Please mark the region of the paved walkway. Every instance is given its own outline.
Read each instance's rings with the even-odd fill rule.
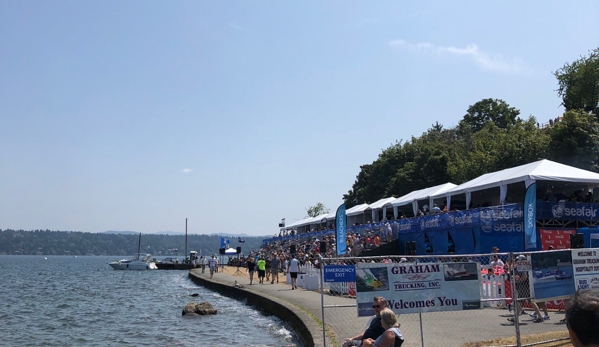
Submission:
[[[209,279],[209,273],[202,274],[200,269],[191,270],[189,275],[197,278],[196,282],[231,296],[248,299],[248,303],[259,306],[268,305],[267,300],[286,307],[289,311],[283,312],[275,306],[263,308],[268,312],[278,316],[288,322],[295,316],[301,320],[306,329],[302,329],[292,325],[293,329],[301,335],[310,333],[314,346],[324,346],[322,327],[322,308],[320,292],[303,289],[292,290],[290,285],[285,284],[285,276],[279,275],[280,284],[257,284],[257,277],[251,287],[244,268],[235,274],[237,267],[225,267],[225,270],[214,275],[213,279]],[[424,346],[460,346],[466,342],[490,340],[506,337],[515,336],[514,326],[505,319],[510,316],[507,310],[489,308],[484,310],[422,313],[422,323]],[[357,317],[356,300],[352,298],[327,295],[323,296],[325,306],[334,305],[342,307],[325,308],[325,322],[327,326],[326,346],[339,346],[344,338],[356,335],[364,330],[368,317]],[[411,347],[422,346],[421,339],[420,319],[418,314],[399,315],[402,332],[406,341],[402,347]],[[556,324],[564,315],[560,313],[550,313],[552,320],[534,325],[529,317],[524,318],[520,328],[523,335],[566,330],[565,325]],[[235,281],[244,288],[235,288]],[[263,300],[251,299],[259,297]]]

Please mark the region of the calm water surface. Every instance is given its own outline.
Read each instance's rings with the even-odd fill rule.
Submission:
[[[114,271],[107,263],[120,257],[26,256],[0,256],[0,345],[5,346],[228,346],[301,346],[286,324],[274,316],[267,316],[241,302],[219,295],[195,284],[187,278],[188,271]],[[184,305],[191,302],[209,301],[218,311],[217,315],[209,316],[183,317],[181,313]],[[190,297],[191,293],[198,293],[199,297]]]

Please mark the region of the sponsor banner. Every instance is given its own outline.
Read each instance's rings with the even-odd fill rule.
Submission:
[[[540,238],[542,250],[547,250],[551,247],[556,250],[563,249],[570,249],[571,245],[570,242],[570,234],[575,234],[577,230],[571,229],[563,230],[539,229]]]
[[[599,290],[599,250],[586,248],[584,249],[577,249],[571,250],[575,285],[577,290]]]
[[[495,232],[504,233],[518,233],[524,231],[523,220],[524,213],[523,210],[523,204],[511,204],[502,206],[485,208],[480,209],[479,217],[481,230],[486,233],[491,233]]]
[[[525,195],[524,206],[524,211],[523,220],[525,240],[524,242],[525,250],[537,250],[536,223],[536,183],[533,183],[528,187]]]
[[[537,201],[537,219],[577,220],[588,221],[595,221],[599,220],[599,214],[598,212],[599,204],[589,203],[567,202],[547,202]]]
[[[324,266],[324,282],[355,282],[356,278],[355,271],[355,266],[351,265],[347,266],[343,265],[332,265],[328,266]]]
[[[404,218],[394,222],[398,224],[398,233],[415,232],[420,230],[416,227],[418,226],[417,219],[419,218]]]
[[[575,291],[574,284],[572,262],[572,254],[570,250],[557,251],[533,253],[530,256],[532,268],[531,275],[535,299],[547,299],[573,295]]]
[[[372,306],[373,296],[384,296],[387,300],[389,306],[396,314],[481,309],[480,278],[480,263],[436,263],[397,263],[393,264],[373,263],[358,263],[356,271],[356,280],[358,316],[372,316],[374,312]]]
[[[336,247],[337,255],[344,255],[346,252],[346,229],[347,225],[346,220],[347,218],[346,213],[345,204],[341,204],[338,208],[336,212]]]
[[[508,205],[476,209],[431,215],[414,218],[407,218],[396,221],[400,233],[417,232],[425,232],[461,228],[471,228],[480,227],[484,233],[501,232],[524,232],[523,219],[524,213],[523,208],[523,204],[510,204]]]

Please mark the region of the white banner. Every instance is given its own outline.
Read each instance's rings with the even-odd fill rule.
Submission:
[[[386,298],[391,309],[398,314],[409,313],[481,309],[480,267],[478,263],[461,262],[457,263],[394,263],[390,264],[376,263],[358,263],[356,273],[356,280],[358,316],[370,316],[375,314],[372,305],[374,296],[381,296]]]
[[[599,290],[599,251],[596,249],[572,249],[572,263],[576,290]]]

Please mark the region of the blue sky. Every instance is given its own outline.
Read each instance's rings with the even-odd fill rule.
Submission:
[[[289,223],[306,216],[306,208],[320,201],[334,211],[354,182],[361,165],[371,163],[385,147],[424,133],[435,121],[452,128],[461,120],[468,106],[484,98],[498,98],[521,110],[521,117],[535,116],[542,123],[563,113],[552,72],[599,46],[599,2],[519,1],[485,2],[383,1],[373,2],[331,1],[273,2],[205,1],[1,1],[0,12],[0,228],[88,231],[131,230],[147,233],[183,230],[188,217],[189,233],[245,233],[251,235],[272,235],[282,217]]]

